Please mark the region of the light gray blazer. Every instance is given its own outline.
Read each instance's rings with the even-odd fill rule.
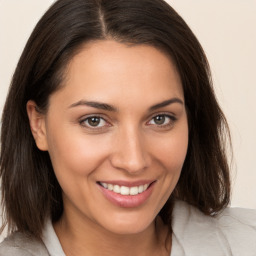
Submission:
[[[4,240],[0,245],[0,256],[50,256],[43,242],[34,238],[34,237],[30,235],[17,232],[16,232]]]
[[[182,201],[176,201],[174,205],[172,227],[173,231],[172,238],[172,251],[171,255],[176,256],[256,256],[256,210],[252,210],[235,208],[227,208],[218,215],[214,217],[210,217],[205,215],[196,208]],[[16,232],[4,241],[0,246],[0,256],[50,256],[43,242],[32,237],[32,236],[23,234]],[[48,247],[50,251],[52,249]]]

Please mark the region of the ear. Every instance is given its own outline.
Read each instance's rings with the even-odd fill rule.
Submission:
[[[36,144],[39,150],[46,151],[48,150],[47,135],[46,130],[46,126],[45,115],[39,112],[37,108],[37,106],[35,102],[30,100],[30,101],[27,102],[27,112],[30,124],[30,128],[33,136],[35,140]]]

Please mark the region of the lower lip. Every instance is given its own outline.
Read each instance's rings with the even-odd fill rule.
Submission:
[[[155,183],[152,183],[148,189],[141,193],[137,195],[122,195],[109,190],[99,185],[100,188],[103,193],[103,194],[109,201],[115,205],[126,208],[133,208],[138,207],[145,203],[152,193],[153,189]]]

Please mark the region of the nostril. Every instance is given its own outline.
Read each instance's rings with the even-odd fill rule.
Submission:
[[[134,160],[119,158],[116,156],[112,158],[111,161],[112,166],[118,169],[121,169],[131,173],[135,173],[140,172],[146,169],[147,165],[146,161],[143,159],[138,159]]]

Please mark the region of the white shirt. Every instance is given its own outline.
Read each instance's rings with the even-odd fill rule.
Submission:
[[[256,210],[252,210],[237,208],[227,208],[219,215],[215,217],[206,216],[197,209],[181,201],[176,201],[173,213],[173,224],[172,245],[171,256],[256,256]],[[50,221],[48,221],[43,232],[43,241],[51,256],[66,256],[57,237]]]

